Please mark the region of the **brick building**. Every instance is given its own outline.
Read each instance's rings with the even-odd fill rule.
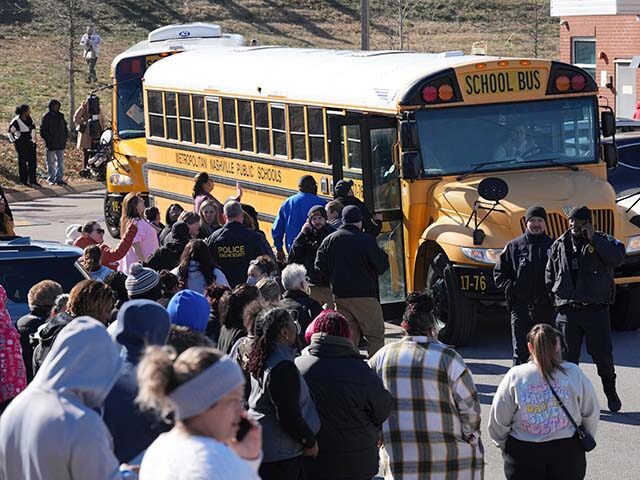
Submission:
[[[632,117],[635,109],[636,102],[640,100],[637,94],[640,83],[640,76],[636,75],[640,61],[640,0],[551,0],[551,16],[560,18],[560,60],[580,66],[590,72],[594,77],[600,89],[600,94],[608,99],[609,105],[615,109],[617,117]]]

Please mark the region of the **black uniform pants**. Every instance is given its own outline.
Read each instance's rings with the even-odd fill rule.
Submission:
[[[589,310],[579,309],[569,306],[561,306],[556,319],[556,326],[561,331],[564,341],[563,358],[571,363],[579,364],[581,350],[583,338],[586,338],[587,351],[597,366],[597,373],[601,378],[604,386],[614,381],[616,376],[614,365],[609,312],[608,305],[596,310]]]
[[[303,480],[306,478],[303,468],[303,455],[288,459],[272,462],[263,462],[259,469],[259,475],[262,480]]]
[[[509,480],[583,480],[586,473],[586,455],[578,439],[574,437],[538,443],[521,441],[510,436],[507,440],[503,454],[505,478]]]
[[[37,163],[36,150],[36,145],[30,141],[26,141],[24,142],[16,142],[15,146],[18,154],[18,165],[20,182],[24,184],[29,183],[37,183],[36,174],[36,167]]]
[[[516,300],[510,305],[511,311],[511,328],[513,352],[513,366],[525,363],[528,361],[530,355],[527,346],[527,335],[533,326],[539,323],[545,323],[553,325],[554,317],[554,308],[550,303],[526,304],[520,301]]]

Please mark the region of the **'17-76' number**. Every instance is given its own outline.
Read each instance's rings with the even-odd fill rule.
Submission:
[[[461,290],[466,291],[477,291],[484,292],[487,287],[486,280],[485,276],[480,274],[470,275],[460,275],[460,286]]]

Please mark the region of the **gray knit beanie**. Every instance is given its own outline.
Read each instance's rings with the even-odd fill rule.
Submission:
[[[131,264],[130,273],[125,282],[125,286],[127,290],[129,297],[142,294],[152,289],[159,284],[160,280],[159,274],[155,270],[144,267],[139,263]]]

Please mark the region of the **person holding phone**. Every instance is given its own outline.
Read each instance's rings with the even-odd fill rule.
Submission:
[[[609,306],[614,302],[615,292],[614,269],[623,263],[625,256],[625,246],[610,235],[595,230],[591,220],[591,211],[587,206],[574,207],[569,216],[569,230],[557,239],[551,247],[546,268],[545,283],[557,310],[556,325],[562,334],[564,342],[563,359],[578,365],[583,339],[586,339],[587,349],[597,366],[597,371],[602,381],[604,392],[607,397],[609,410],[613,412],[620,411],[622,404],[616,390],[616,381],[609,314]]]
[[[167,433],[161,434],[146,451],[140,467],[140,480],[151,479],[156,480],[193,479],[222,480],[259,480],[258,471],[262,457],[262,432],[259,424],[248,418],[244,406],[244,376],[239,366],[217,349],[205,347],[191,347],[176,357],[170,349],[155,346],[147,349],[137,371],[139,390],[137,401],[140,406],[164,415],[172,413],[175,420],[175,426]]]

